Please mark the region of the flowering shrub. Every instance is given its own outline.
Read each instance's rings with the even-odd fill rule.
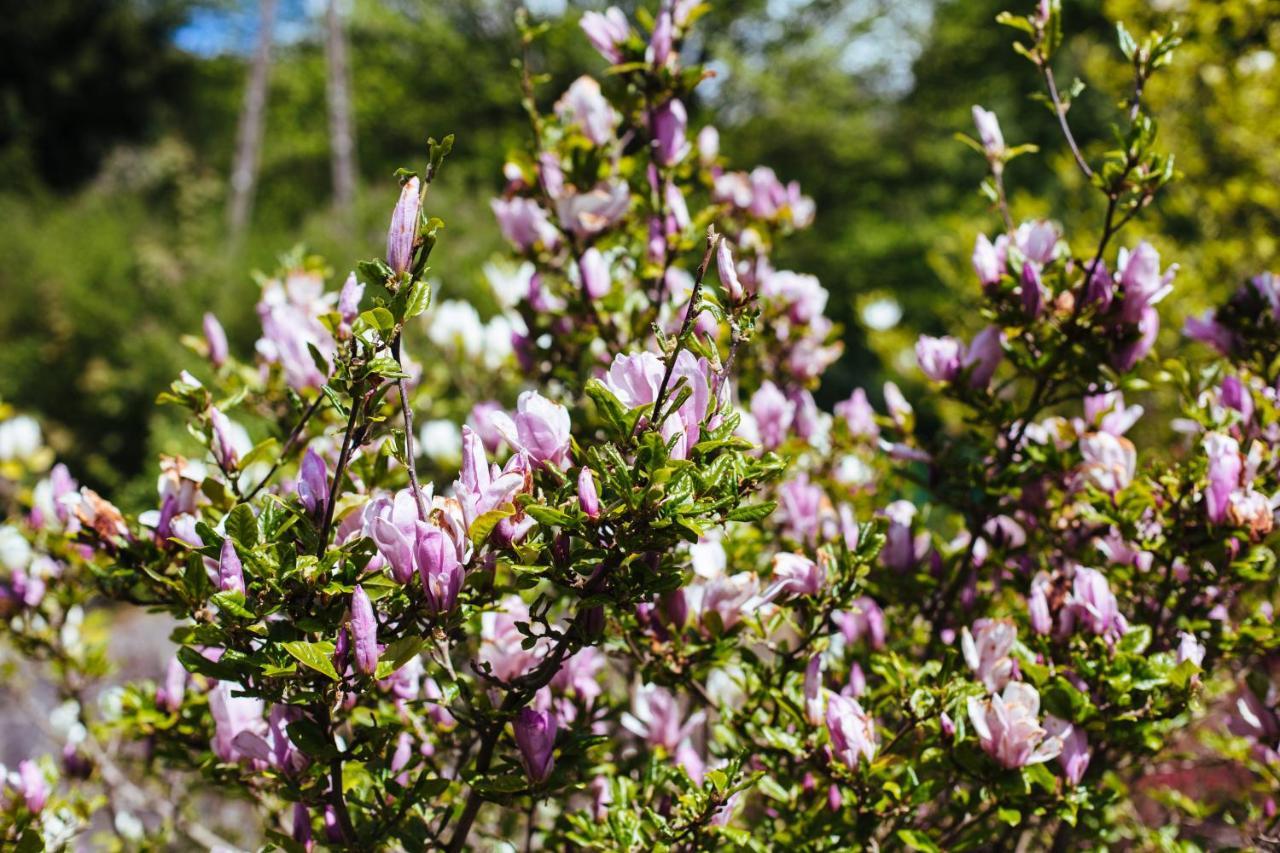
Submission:
[[[617,9],[583,15],[582,29],[612,68],[575,82],[546,116],[536,109],[537,75],[522,68],[533,145],[505,165],[506,190],[491,205],[514,257],[488,271],[501,314],[484,321],[470,305],[440,299],[427,265],[444,223],[429,214],[429,190],[453,143],[432,141],[421,172],[402,171],[384,256],[359,263],[334,293],[318,260],[293,255],[263,284],[256,352],[233,354],[212,315],[194,347],[209,360],[202,379],[184,371],[161,400],[186,409],[200,458],[163,457],[155,509],[132,519],[54,465],[29,420],[0,423],[0,465],[15,514],[0,533],[7,638],[29,665],[43,665],[60,692],[62,763],[29,760],[7,775],[0,834],[31,847],[66,844],[105,802],[126,846],[178,836],[215,847],[233,830],[200,820],[202,791],[247,798],[262,817],[263,840],[286,849],[483,846],[493,840],[581,849],[892,845],[917,849],[1250,843],[1274,833],[1280,742],[1272,619],[1277,471],[1280,287],[1264,274],[1186,333],[1214,347],[1157,364],[1158,307],[1177,271],[1129,227],[1175,173],[1140,96],[1178,42],[1171,34],[1118,38],[1134,77],[1113,152],[1091,164],[1076,145],[1052,65],[1062,26],[1056,1],[1001,21],[1015,30],[1103,215],[1072,234],[1053,221],[1014,222],[1005,197],[1005,164],[1033,149],[1006,144],[994,114],[973,109],[997,234],[976,239],[974,307],[986,326],[971,339],[921,337],[918,368],[964,416],[932,433],[917,432],[912,404],[890,383],[881,414],[861,389],[826,414],[811,394],[841,348],[816,278],[772,266],[774,246],[814,219],[813,202],[766,168],[732,172],[720,158],[715,128],[691,129],[685,103],[705,72],[682,64],[682,44],[704,7],[678,0],[633,24]],[[164,674],[93,698],[92,685],[108,672],[101,640],[104,599],[170,613],[177,656]],[[1157,385],[1181,397],[1181,416],[1161,425],[1125,399]],[[186,797],[147,795],[167,778]],[[408,354],[422,332],[431,345],[416,363]],[[1129,432],[1158,437],[1139,452]]]

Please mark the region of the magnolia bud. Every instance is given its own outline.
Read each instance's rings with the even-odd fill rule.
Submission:
[[[536,784],[545,780],[550,774],[554,766],[554,749],[557,727],[557,719],[553,714],[526,707],[519,712],[514,724],[514,736],[520,751],[521,761],[531,781]]]
[[[215,315],[211,313],[205,313],[203,319],[203,330],[205,337],[210,361],[216,369],[224,364],[228,356],[228,344],[225,332],[223,328]]]
[[[425,525],[421,531],[415,548],[419,573],[426,595],[427,609],[433,614],[447,613],[455,604],[466,572],[458,560],[456,547],[443,531],[433,525]]]
[[[745,296],[745,292],[736,270],[728,242],[722,238],[717,247],[717,268],[720,280],[728,295],[731,303],[736,304],[742,302]]]
[[[228,470],[234,469],[238,463],[238,454],[233,443],[230,423],[225,414],[216,408],[210,407],[208,411],[208,418],[212,431],[210,448],[221,467]]]
[[[578,478],[578,498],[580,507],[587,516],[592,519],[598,518],[600,514],[600,508],[598,496],[592,472],[589,468],[583,466]]]
[[[232,591],[245,593],[245,585],[242,564],[240,560],[230,537],[224,539],[218,565],[219,589],[225,592]]]
[[[412,259],[414,243],[417,235],[421,201],[419,193],[420,183],[418,177],[413,177],[403,184],[400,197],[393,212],[387,239],[387,262],[394,272],[401,274],[408,270]]]
[[[298,495],[304,507],[313,515],[325,508],[328,500],[328,473],[324,460],[312,449],[308,448],[303,458],[300,468],[300,475],[297,485]]]
[[[370,676],[376,671],[379,655],[376,635],[377,625],[371,602],[361,585],[357,585],[352,597],[350,622],[357,669]]]
[[[578,262],[579,275],[585,292],[589,299],[599,299],[608,294],[611,288],[610,274],[608,263],[598,249],[591,247],[584,252]]]

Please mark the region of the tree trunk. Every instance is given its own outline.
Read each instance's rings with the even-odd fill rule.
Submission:
[[[238,238],[247,226],[251,211],[261,152],[265,123],[271,55],[277,0],[259,0],[259,26],[258,41],[253,58],[238,126],[236,148],[231,177],[231,202],[229,208],[229,225],[233,238]]]
[[[327,83],[333,198],[341,226],[349,237],[354,217],[356,178],[355,146],[351,107],[347,44],[343,20],[337,4],[342,0],[329,0],[326,17],[327,38],[326,43]]]

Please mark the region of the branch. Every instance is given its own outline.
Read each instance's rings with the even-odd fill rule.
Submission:
[[[1093,171],[1085,160],[1075,140],[1066,117],[1067,108],[1063,103],[1056,85],[1055,79],[1050,66],[1046,60],[1041,67],[1055,111],[1062,131],[1078,166],[1087,179],[1093,179]]]

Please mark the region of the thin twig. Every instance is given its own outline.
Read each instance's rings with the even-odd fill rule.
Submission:
[[[327,398],[325,394],[320,393],[307,409],[292,430],[271,468],[258,484],[240,501],[245,503],[250,502],[266,485],[283,464],[306,425]]]
[[[1051,67],[1046,60],[1041,67],[1061,129],[1078,166],[1086,178],[1093,179],[1093,171],[1085,160],[1075,140],[1066,117],[1067,108],[1062,102]]]

